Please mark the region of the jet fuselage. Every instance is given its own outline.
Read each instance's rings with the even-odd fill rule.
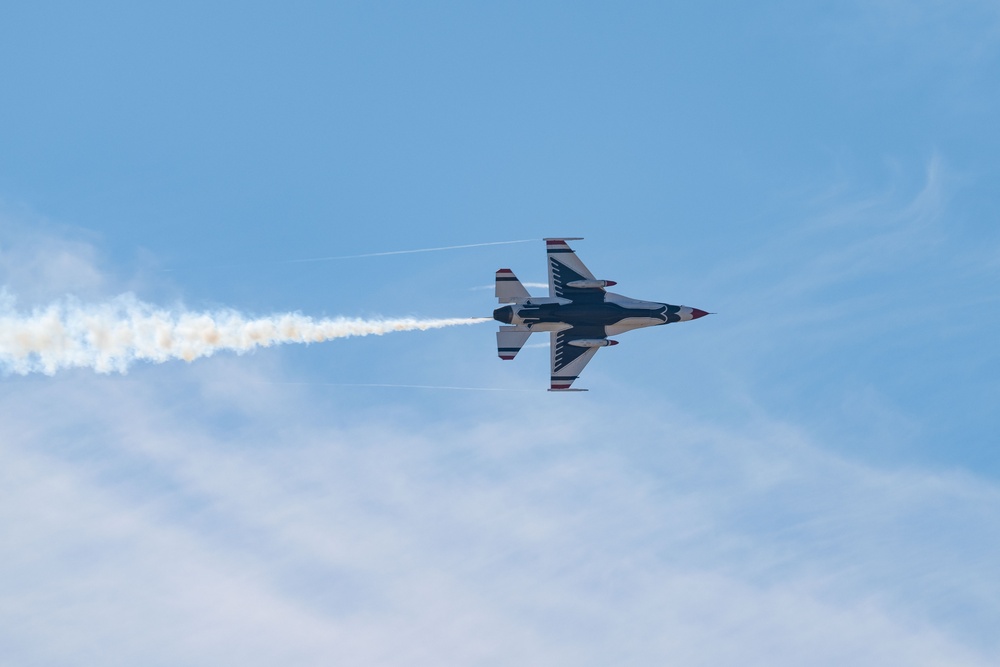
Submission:
[[[703,315],[704,311],[687,307],[655,302],[633,300],[616,294],[606,293],[604,300],[584,302],[548,298],[530,299],[523,303],[499,308],[494,311],[494,319],[505,324],[525,326],[539,330],[549,330],[566,327],[605,327],[609,336],[633,329],[695,319]]]

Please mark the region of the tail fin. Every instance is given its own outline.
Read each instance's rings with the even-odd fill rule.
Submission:
[[[530,298],[530,295],[518,279],[510,269],[500,269],[496,272],[495,285],[495,295],[500,303],[510,303]]]

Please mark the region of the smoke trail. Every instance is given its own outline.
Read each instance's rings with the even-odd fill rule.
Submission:
[[[525,288],[548,289],[549,285],[548,283],[534,282],[522,282],[522,284]],[[489,284],[487,285],[481,285],[469,288],[471,290],[482,291],[495,289],[495,284]]]
[[[250,380],[249,382],[254,383],[258,382],[266,384],[271,384],[314,387],[318,386],[352,388],[375,388],[440,390],[495,392],[521,392],[540,393],[548,390],[533,388],[481,387],[438,385],[399,384],[391,383],[343,383],[321,382],[304,382],[256,381]]]
[[[211,264],[215,268],[227,268],[253,266],[280,265],[306,263],[310,263],[378,257],[435,252],[503,245],[527,243],[537,241],[541,239],[520,239],[522,240],[500,241],[457,245],[414,249],[374,252],[361,254],[316,257],[278,260],[217,264]],[[170,272],[176,270],[172,268],[163,268],[161,272]]]
[[[447,246],[404,250],[388,251],[351,255],[308,258],[285,260],[286,263],[297,263],[318,262],[335,260],[354,259],[396,255],[434,252],[490,246],[516,244],[533,242],[539,239],[521,239],[523,240],[503,241]]]
[[[176,359],[190,361],[225,350],[241,354],[257,348],[287,343],[311,343],[354,336],[381,335],[389,332],[423,330],[487,322],[489,318],[418,319],[412,318],[366,320],[358,318],[315,319],[295,313],[278,314],[262,318],[249,318],[231,309],[212,312],[173,312],[141,302],[132,295],[122,295],[104,304],[86,305],[70,298],[27,313],[16,312],[12,298],[0,293],[0,369],[7,373],[23,374],[41,372],[50,375],[62,369],[84,367],[101,373],[124,372],[135,361],[159,363]]]

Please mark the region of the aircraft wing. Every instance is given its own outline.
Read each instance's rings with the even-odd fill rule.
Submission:
[[[603,301],[604,288],[578,288],[568,287],[567,283],[584,280],[595,280],[594,276],[568,245],[566,241],[582,239],[575,238],[545,238],[548,262],[549,292],[550,297],[568,298],[576,302]]]
[[[557,332],[550,332],[550,360],[551,380],[550,391],[587,391],[583,389],[569,389],[602,345],[595,343],[613,344],[617,341],[607,341],[603,326],[591,327],[578,327]],[[579,346],[571,344],[571,341],[583,341],[596,344],[593,346]]]

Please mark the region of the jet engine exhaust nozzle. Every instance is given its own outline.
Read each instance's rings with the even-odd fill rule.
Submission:
[[[513,308],[509,305],[504,307],[498,308],[493,311],[493,319],[504,324],[511,324],[513,319]]]

